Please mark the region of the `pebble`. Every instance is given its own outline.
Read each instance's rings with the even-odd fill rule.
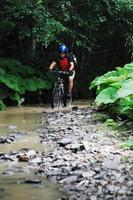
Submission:
[[[52,147],[49,152],[45,152],[39,153],[30,149],[22,149],[18,152],[11,152],[7,154],[0,153],[0,161],[8,160],[15,161],[15,158],[22,162],[27,162],[29,166],[36,169],[36,174],[40,174],[43,176],[56,183],[60,183],[60,190],[68,195],[63,195],[61,199],[64,200],[102,200],[106,199],[111,200],[115,199],[119,200],[132,198],[133,191],[132,190],[133,183],[132,178],[133,171],[131,164],[133,161],[133,151],[129,150],[124,151],[116,145],[119,144],[119,140],[114,136],[114,140],[112,135],[115,134],[103,129],[103,131],[101,122],[94,122],[92,115],[93,111],[89,108],[80,109],[79,107],[74,107],[69,112],[45,112],[42,119],[41,126],[37,131],[40,136],[40,141],[50,143]],[[2,143],[8,139],[7,141],[12,142],[16,139],[16,134],[15,137],[5,138],[0,137],[0,143]],[[25,183],[31,183],[38,182],[40,185],[40,180],[26,180]],[[121,158],[127,155],[129,159],[124,163]]]

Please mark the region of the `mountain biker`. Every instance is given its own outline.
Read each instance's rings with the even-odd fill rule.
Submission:
[[[68,54],[68,49],[66,45],[65,44],[61,44],[58,49],[59,55],[54,59],[50,65],[49,69],[51,70],[55,68],[56,66],[60,69],[58,70],[65,71],[70,71],[70,74],[68,78],[68,92],[67,96],[70,97],[72,96],[73,82],[75,74],[74,63],[72,56]]]

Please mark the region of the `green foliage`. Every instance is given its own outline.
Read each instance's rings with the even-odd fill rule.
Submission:
[[[107,105],[107,106],[112,108],[115,112],[125,115],[133,119],[133,75],[132,77],[133,71],[133,63],[125,65],[123,68],[116,68],[116,71],[109,72],[105,74],[102,76],[98,77],[91,83],[90,88],[91,89],[96,87],[97,89],[97,94],[98,94],[95,101],[96,105],[99,106]]]
[[[130,138],[126,141],[121,144],[120,147],[124,148],[125,149],[133,149],[133,137]]]
[[[8,0],[4,0],[6,1],[2,3],[3,11],[1,8],[1,14],[0,16],[2,20],[0,24],[2,28],[3,31],[11,35],[15,31],[17,31],[18,36],[20,40],[27,38],[29,38],[34,41],[40,43],[46,47],[47,47],[50,42],[55,40],[57,39],[57,35],[67,30],[65,26],[58,20],[54,17],[52,15],[51,8],[49,8],[49,1],[43,1],[45,0],[39,1],[34,1],[30,0],[24,1],[19,0],[16,2],[17,1]],[[5,17],[6,14],[6,19]]]
[[[0,109],[1,111],[6,109],[6,106],[4,104],[2,100],[0,100]]]
[[[104,104],[107,104],[112,103],[116,101],[116,95],[117,89],[112,87],[108,87],[104,89],[103,89],[96,98],[96,100],[95,101],[98,106],[102,104],[104,100]]]
[[[49,61],[48,59],[55,50],[55,46],[61,42],[65,43],[69,46],[71,50],[79,54],[79,75],[81,71],[80,80],[76,81],[84,85],[84,83],[81,79],[86,80],[91,80],[95,73],[97,74],[103,70],[105,65],[110,62],[109,67],[115,66],[116,64],[121,62],[124,63],[132,57],[133,37],[132,31],[133,23],[132,17],[133,5],[133,0],[89,0],[85,1],[71,0],[28,0],[24,1],[20,0],[2,0],[0,4],[0,47],[1,45],[0,55],[4,57],[9,56],[13,57],[31,65],[42,67],[47,65]],[[16,61],[3,60],[3,62],[10,62],[6,67],[2,67],[0,73],[5,73],[5,75],[0,75],[0,82],[1,82],[12,90],[18,93],[24,93],[25,89],[23,79],[29,76],[34,77],[34,69],[24,65],[20,64]],[[98,78],[99,84],[97,88],[97,94],[108,86],[109,82],[111,87],[119,89],[126,75],[118,76],[122,68],[118,68],[116,77],[112,74],[108,74],[109,78],[105,77],[104,81],[99,79]],[[101,70],[94,68],[90,69],[91,63],[95,64],[100,62],[103,67]],[[8,71],[8,67],[11,75],[15,75],[15,79],[9,76],[9,81],[3,81],[6,79],[6,75],[5,71]],[[33,81],[27,80],[28,85],[25,87],[30,87],[30,90],[35,91],[35,85],[29,86]],[[88,74],[92,74],[92,78],[84,77]],[[133,74],[130,73],[130,78],[132,78]],[[39,84],[44,85],[47,81]],[[125,55],[123,59],[121,55]],[[93,73],[88,73],[89,70]],[[80,87],[77,87],[80,92]],[[23,66],[18,68],[19,65]]]
[[[105,122],[106,125],[113,128],[116,128],[117,124],[113,119],[107,119]]]
[[[21,62],[17,61],[18,60],[4,58],[0,58],[0,86],[1,84],[0,93],[0,99],[5,99],[8,97],[13,100],[15,101],[20,105],[23,101],[22,95],[27,91],[35,92],[36,91],[42,89],[48,89],[50,88],[50,84],[49,83],[43,75],[38,77],[36,72],[32,67],[21,64]],[[2,100],[0,100],[0,110],[6,109],[5,108],[5,107]]]
[[[30,0],[24,1],[20,0],[16,1],[8,0],[4,0],[1,4],[0,16],[1,20],[0,24],[2,31],[11,36],[14,32],[17,32],[17,37],[20,39],[30,38],[33,41],[40,43],[46,47],[53,41],[60,41],[60,35],[65,34],[67,38],[74,39],[77,46],[81,46],[89,52],[91,52],[99,46],[101,41],[110,39],[116,32],[120,35],[123,35],[123,39],[128,47],[132,47],[133,42],[132,31],[133,22],[132,21],[132,14],[133,4],[132,0],[126,0],[128,1],[120,0],[109,0],[111,1],[103,0],[95,0],[95,4],[93,0],[80,2],[76,0],[67,0],[69,1],[61,0],[50,0],[36,0],[34,1]]]

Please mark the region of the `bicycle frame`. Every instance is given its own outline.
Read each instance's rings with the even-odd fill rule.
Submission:
[[[64,81],[62,77],[61,79],[61,75],[65,75],[69,76],[70,74],[70,72],[60,71],[52,70],[52,72],[57,74],[57,79],[54,85],[54,87],[52,97],[52,108],[59,108],[61,105],[62,103],[65,107],[66,105],[66,97],[65,92]]]

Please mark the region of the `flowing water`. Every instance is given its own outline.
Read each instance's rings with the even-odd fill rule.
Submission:
[[[13,143],[9,144],[0,144],[0,153],[5,152],[3,153],[7,152],[19,150],[23,148],[30,148],[37,151],[44,151],[49,148],[48,147],[47,145],[40,143],[40,139],[34,130],[39,124],[41,117],[41,113],[46,110],[43,109],[45,108],[37,107],[22,107],[18,108],[9,108],[5,111],[0,112],[0,136],[4,136],[12,133],[13,131],[28,132],[28,135],[25,135],[16,139]],[[21,180],[28,179],[37,179],[37,177],[33,174],[35,173],[19,173],[18,175],[16,171],[15,173],[8,175],[2,175],[5,170],[7,171],[11,169],[14,169],[14,171],[20,167],[24,167],[25,163],[5,162],[0,162],[0,199],[7,200],[22,200],[26,199],[31,200],[55,200],[59,198],[61,194],[58,189],[59,189],[58,185],[56,185],[44,179],[42,179],[42,184],[37,185],[33,184],[23,184],[22,185]]]

